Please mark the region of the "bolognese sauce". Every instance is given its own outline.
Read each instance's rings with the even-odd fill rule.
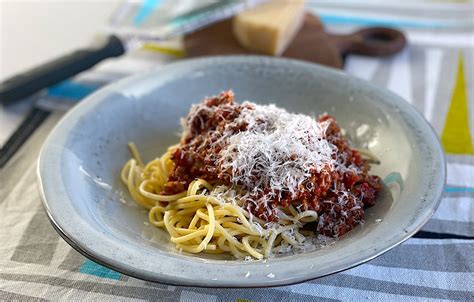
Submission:
[[[264,114],[255,114],[256,105],[246,102],[241,104],[235,103],[232,91],[226,91],[217,96],[205,99],[201,104],[195,105],[183,123],[184,133],[180,144],[171,157],[174,167],[161,194],[170,195],[184,191],[194,179],[198,178],[227,186],[236,186],[249,193],[245,195],[245,206],[250,213],[268,222],[275,222],[279,219],[276,208],[285,208],[290,205],[299,210],[312,210],[318,212],[319,220],[312,230],[320,234],[333,237],[342,236],[364,220],[364,208],[374,205],[377,195],[381,188],[381,179],[377,176],[369,174],[369,162],[363,159],[357,150],[351,148],[334,118],[326,114],[311,122],[315,124],[303,131],[298,131],[299,149],[285,148],[285,140],[278,141],[273,128],[278,128],[273,121]],[[250,141],[247,136],[254,135],[252,143],[257,144],[259,138],[267,134],[276,136],[270,147],[277,151],[254,153],[254,157],[261,157],[263,160],[233,162],[239,152],[239,141],[231,138],[242,137]],[[311,157],[317,160],[302,163],[300,151],[302,144],[323,144],[324,148],[320,152],[318,148],[308,148],[301,152],[321,153]],[[318,135],[313,134],[311,129],[322,129]],[[283,174],[285,168],[290,172]],[[278,170],[280,174],[271,174]],[[245,118],[252,115],[252,119]]]

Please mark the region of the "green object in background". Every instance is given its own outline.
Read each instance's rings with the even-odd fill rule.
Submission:
[[[446,153],[470,155],[474,154],[474,149],[470,131],[468,113],[468,99],[464,71],[464,65],[462,53],[459,53],[458,69],[455,83],[451,99],[450,106],[446,119],[444,128],[441,136],[441,140]]]

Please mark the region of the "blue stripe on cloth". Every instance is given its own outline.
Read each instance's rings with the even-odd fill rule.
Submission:
[[[427,21],[403,20],[375,18],[371,18],[354,16],[348,16],[319,13],[319,17],[320,17],[324,24],[331,25],[337,25],[344,24],[364,26],[377,26],[400,27],[423,28],[440,28],[449,27],[449,25],[437,22]]]
[[[53,86],[52,86],[47,89],[47,95],[56,98],[60,98],[66,100],[74,101],[78,101],[82,99],[96,90],[98,86],[88,84],[88,85],[81,83],[74,82],[70,81],[65,81]]]
[[[87,274],[103,278],[106,278],[115,280],[119,280],[121,276],[121,274],[117,272],[100,265],[90,260],[86,259],[79,269],[81,273]]]
[[[139,26],[152,14],[155,9],[156,8],[161,4],[162,0],[143,0],[143,3],[141,8],[138,12],[133,21],[135,26]]]
[[[397,183],[402,191],[404,188],[404,184],[402,176],[397,172],[392,172],[383,179],[383,182],[387,185],[393,183]]]
[[[458,187],[448,186],[446,187],[445,188],[445,192],[451,193],[458,192],[474,192],[474,188],[472,187]]]

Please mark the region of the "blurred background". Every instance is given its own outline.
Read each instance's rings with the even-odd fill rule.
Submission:
[[[106,27],[111,17],[124,1],[120,0],[0,0],[0,67],[0,82],[20,72],[90,43],[93,36]],[[425,29],[461,30],[470,31],[474,25],[474,10],[472,1],[411,1],[407,0],[395,1],[359,1],[355,0],[331,1],[310,1],[306,2],[310,8],[318,11],[327,25],[336,30],[345,30],[349,27],[377,24],[390,24],[418,31]]]
[[[94,34],[104,27],[112,13],[120,3],[120,0],[81,1],[73,0],[1,0],[0,5],[0,67],[0,81],[33,67],[90,43]]]
[[[93,36],[105,28],[111,17],[124,2],[123,0],[0,0],[0,67],[0,81],[51,59],[89,44]],[[420,0],[380,1],[372,0],[364,1],[352,0],[334,1],[308,0],[307,4],[310,8],[316,10],[330,28],[334,30],[346,30],[350,27],[378,24],[387,24],[417,31],[430,29],[457,30],[471,31],[474,25],[474,8],[472,1],[435,1]],[[176,2],[190,2],[193,0],[175,1]]]
[[[5,150],[8,140],[25,121],[31,134],[42,122],[31,125],[30,121],[42,121],[50,112],[67,110],[97,88],[126,76],[159,67],[170,62],[196,56],[241,53],[266,54],[259,50],[244,47],[237,42],[230,21],[221,21],[268,1],[262,0],[125,0],[0,0],[0,83],[20,74],[23,82],[28,70],[79,50],[105,49],[104,57],[95,61],[81,72],[75,72],[29,93],[21,93],[32,87],[28,84],[19,89],[21,96],[12,101],[0,92],[0,144],[5,162],[23,142],[14,141],[16,148]],[[306,0],[304,6],[307,15],[303,27],[281,56],[304,60],[343,69],[349,73],[387,87],[399,94],[412,104],[431,121],[436,130],[441,134],[448,109],[448,100],[455,83],[459,62],[470,72],[473,68],[474,30],[474,1],[420,0],[413,1],[343,0]],[[472,73],[467,71],[465,94],[472,98]],[[395,34],[376,31],[362,34],[358,30],[372,30],[381,27],[396,30]],[[292,6],[299,5],[303,0],[271,0]],[[121,38],[113,46],[105,43],[112,33]],[[369,45],[356,45],[358,39]],[[471,116],[473,112],[466,109],[464,114]],[[25,140],[30,134],[20,136]],[[399,37],[409,42],[400,42]]]

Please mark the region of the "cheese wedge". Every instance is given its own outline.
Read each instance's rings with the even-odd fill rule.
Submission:
[[[247,11],[240,13],[233,18],[233,31],[236,38],[241,45],[250,50],[272,55],[281,55],[286,49],[303,24],[304,16],[304,0],[272,0]]]

